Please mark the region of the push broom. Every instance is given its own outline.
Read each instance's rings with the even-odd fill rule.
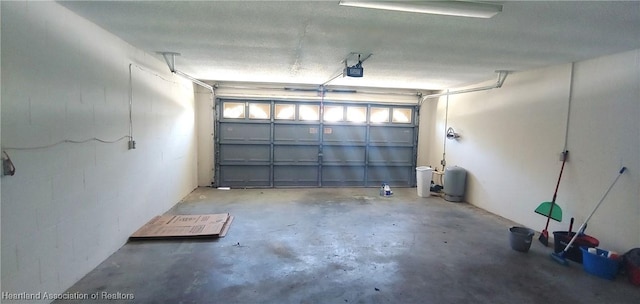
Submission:
[[[557,194],[563,171],[568,155],[568,151],[565,150],[562,154],[562,164],[560,172],[552,200],[551,202],[543,202],[539,207],[535,209],[535,212],[547,217],[546,227],[542,231],[538,239],[544,246],[548,246],[549,235],[548,230],[549,223],[552,218],[560,223],[562,220],[562,211],[560,207],[556,205]]]
[[[580,232],[586,227],[587,223],[602,203],[615,184],[626,169],[626,167],[622,167],[619,172],[612,184],[609,187],[601,199],[591,212],[585,221],[580,227],[574,235],[563,251],[556,253],[551,253],[551,258],[560,264],[568,266],[568,262],[565,257],[566,257],[567,252],[571,246],[580,234]]]

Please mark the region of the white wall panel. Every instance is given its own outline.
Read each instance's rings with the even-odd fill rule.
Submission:
[[[466,201],[470,203],[539,231],[544,228],[545,218],[533,212],[541,202],[551,200],[560,169],[559,153],[563,150],[571,84],[571,63],[541,69],[512,73],[501,89],[449,96],[448,124],[462,135],[458,141],[446,140],[446,160],[448,166],[458,165],[468,170]],[[640,168],[640,101],[640,79],[639,50],[579,62],[575,65],[568,138],[569,161],[566,165],[557,200],[564,212],[563,223],[551,222],[550,231],[567,230],[570,217],[576,217],[576,225],[581,224],[598,201],[622,165],[630,168],[593,218],[587,232],[600,240],[603,246],[623,252],[640,244],[640,202],[638,175]],[[423,104],[423,109],[437,108],[432,141],[419,143],[421,147],[429,145],[426,164],[439,164],[442,157],[445,125],[446,97]],[[478,86],[492,85],[489,81]]]
[[[190,82],[170,74],[164,62],[160,59],[136,49],[91,23],[70,12],[55,2],[2,2],[2,149],[7,150],[17,169],[16,176],[2,176],[2,292],[62,292],[124,244],[129,235],[152,217],[167,210],[197,186],[195,117],[193,87]],[[138,149],[128,150],[126,140],[108,144],[93,141],[79,144],[65,143],[50,147],[32,150],[10,149],[51,145],[64,140],[82,140],[96,137],[106,140],[115,140],[129,133],[129,64],[134,64],[131,70],[133,89],[133,132]]]

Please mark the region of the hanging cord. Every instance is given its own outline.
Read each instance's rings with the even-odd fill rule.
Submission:
[[[129,72],[128,104],[129,132],[130,133],[114,140],[101,139],[96,137],[80,140],[75,140],[67,139],[56,142],[52,144],[36,146],[18,146],[20,147],[3,146],[2,149],[7,150],[30,150],[45,149],[54,147],[64,143],[81,144],[94,141],[106,144],[111,144],[119,142],[126,139],[133,141],[133,117],[132,113],[133,99],[133,90],[132,67],[135,67],[142,71],[168,82],[178,85],[178,82],[173,81],[166,78],[143,67],[133,63],[130,63],[128,68]]]
[[[5,150],[28,150],[45,149],[49,148],[54,147],[61,144],[66,143],[80,144],[95,141],[107,144],[116,143],[125,139],[131,138],[130,136],[126,135],[114,140],[106,140],[94,137],[92,138],[81,140],[72,140],[66,139],[52,144],[39,146],[21,147],[1,147]]]

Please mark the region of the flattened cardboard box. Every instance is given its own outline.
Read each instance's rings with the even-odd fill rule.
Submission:
[[[133,234],[131,235],[130,239],[138,239],[184,237],[224,237],[233,219],[227,212],[223,214],[178,215],[170,215],[156,216]]]

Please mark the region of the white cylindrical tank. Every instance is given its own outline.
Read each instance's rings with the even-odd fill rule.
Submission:
[[[446,167],[444,175],[444,196],[445,200],[455,202],[460,202],[464,200],[465,191],[466,185],[466,170],[457,166],[452,167]]]
[[[417,193],[419,197],[428,197],[431,195],[430,188],[431,188],[432,174],[433,168],[424,166],[420,166],[416,168]]]

